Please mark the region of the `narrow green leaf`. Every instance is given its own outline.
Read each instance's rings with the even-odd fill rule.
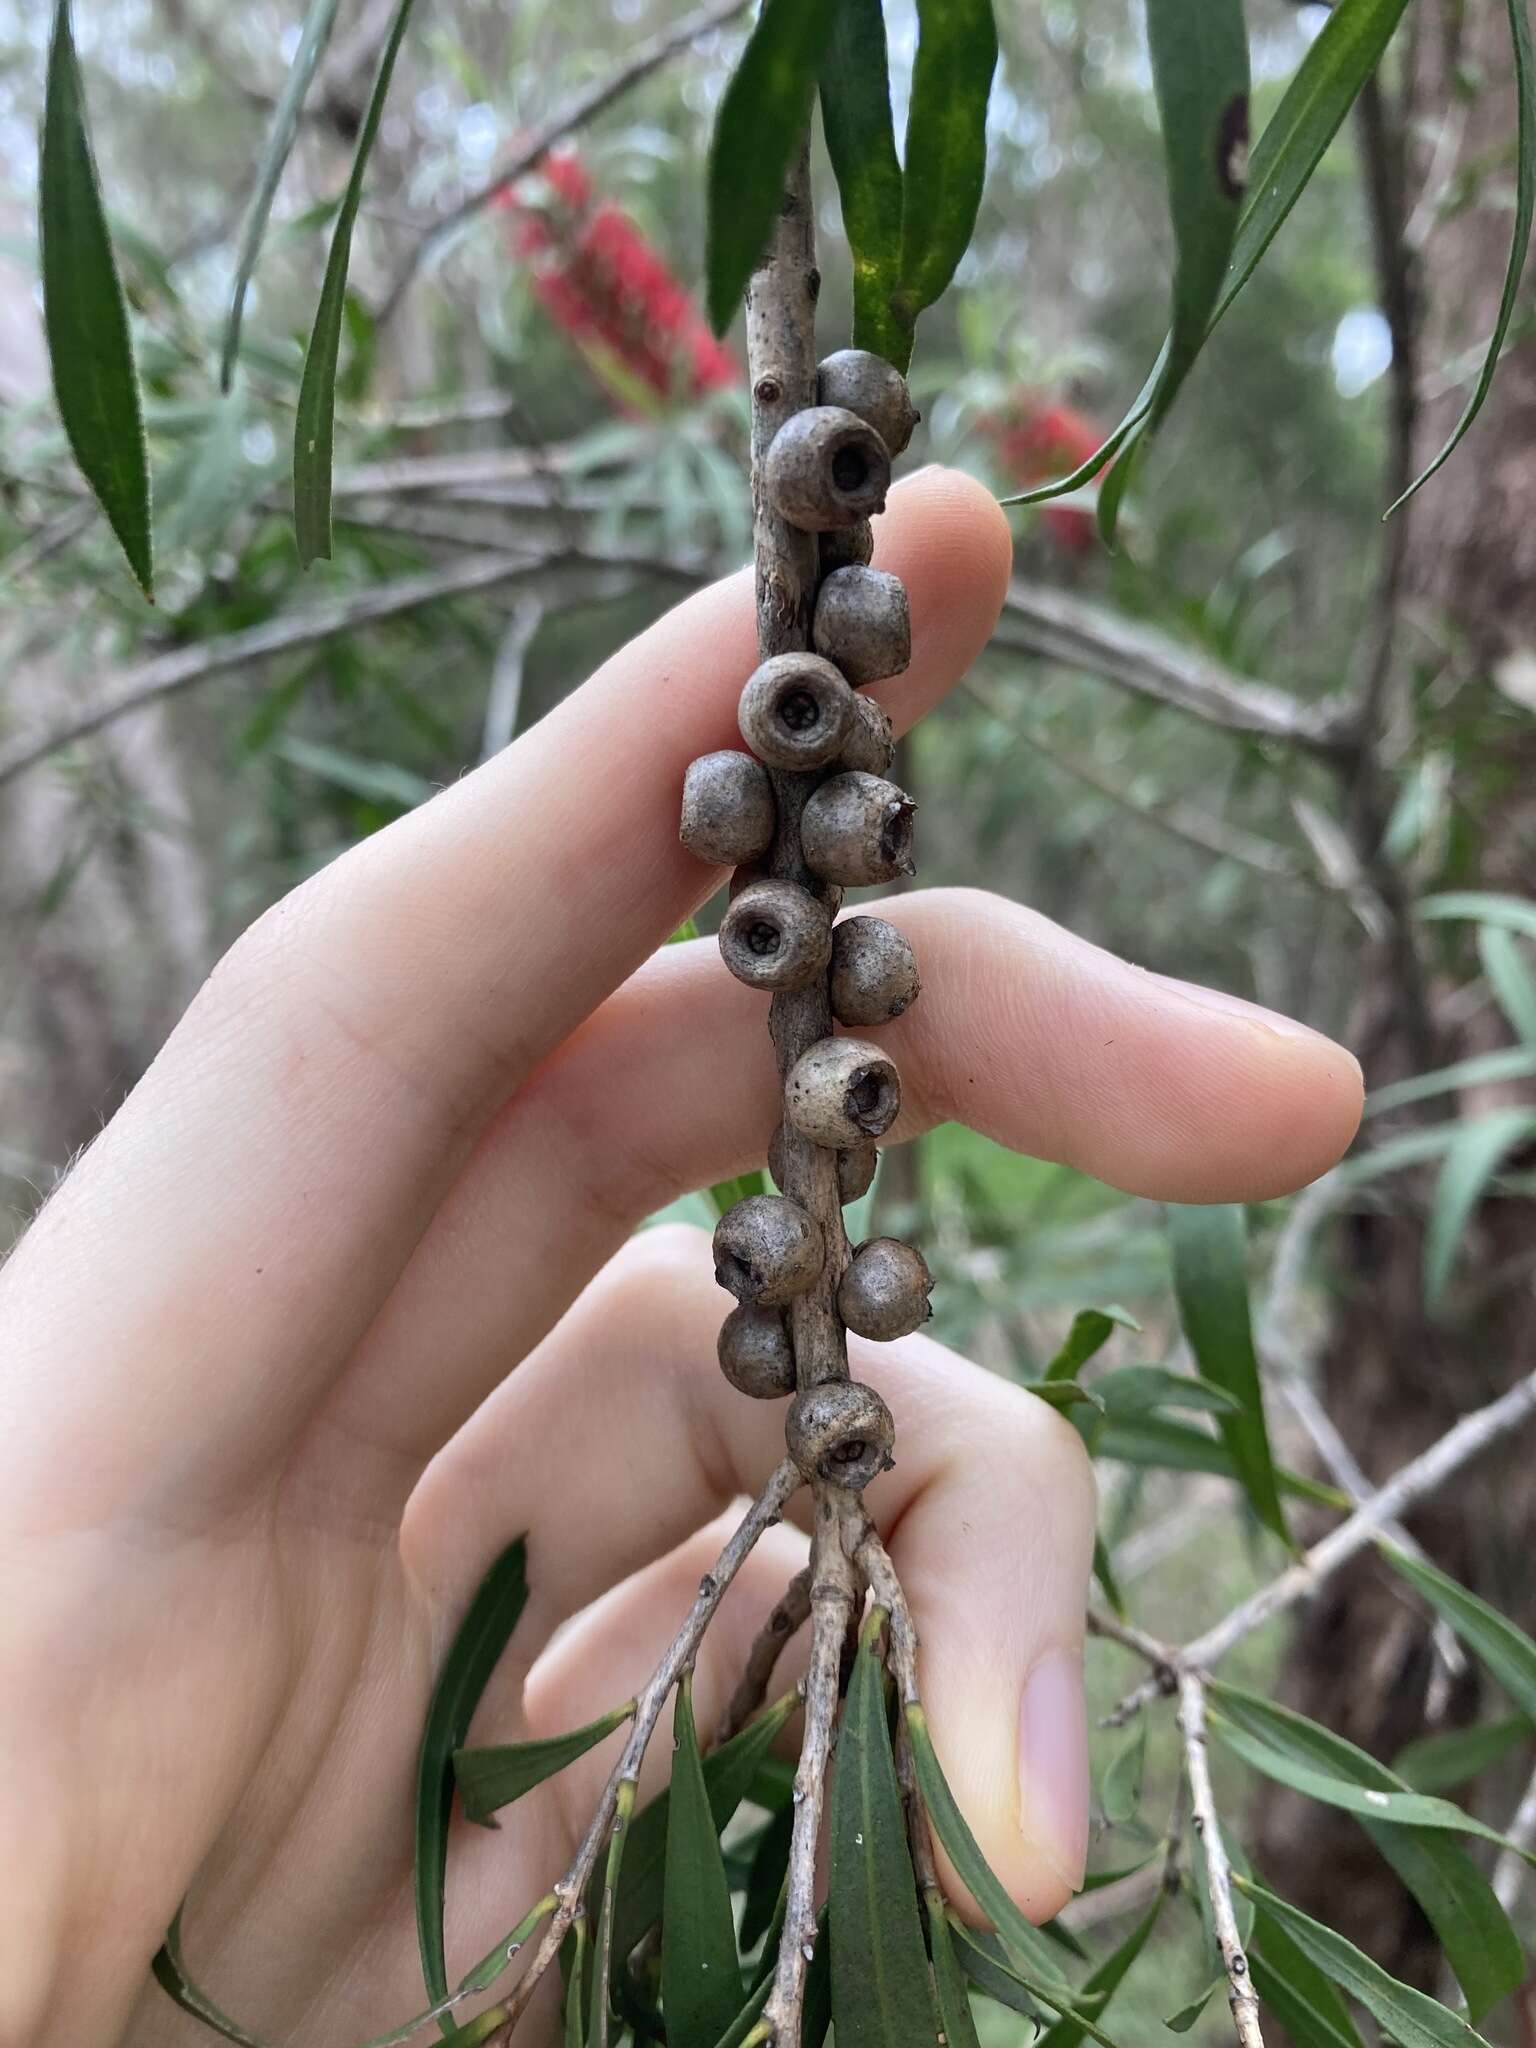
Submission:
[[[1372,1116],[1410,1103],[1459,1090],[1474,1088],[1510,1079],[1524,1078],[1536,1071],[1536,1044],[1500,1048],[1490,1053],[1471,1056],[1425,1074],[1412,1076],[1372,1091],[1365,1100],[1365,1115]],[[1437,1150],[1447,1150],[1455,1135],[1451,1130]],[[1493,934],[1484,926],[1483,935],[1508,939],[1508,933]]]
[[[1461,891],[1441,893],[1422,899],[1416,907],[1416,916],[1433,921],[1457,921],[1466,920],[1484,923],[1536,938],[1536,903],[1520,897],[1494,892]]]
[[[987,110],[999,52],[992,0],[917,0],[919,38],[914,64],[906,134],[905,162],[914,169],[904,184],[899,295],[904,315],[911,320],[937,301],[947,287],[972,237],[983,188],[987,150]]]
[[[1445,1793],[1474,1780],[1516,1748],[1529,1744],[1536,1735],[1536,1728],[1523,1714],[1422,1737],[1406,1745],[1392,1760],[1392,1771],[1416,1792]]]
[[[1129,1417],[1109,1416],[1093,1430],[1090,1448],[1095,1456],[1144,1467],[1208,1473],[1237,1481],[1239,1474],[1227,1446],[1201,1429],[1155,1416]],[[1353,1505],[1349,1498],[1334,1487],[1278,1466],[1276,1473],[1277,1485],[1284,1494],[1345,1511]]]
[[[1524,1967],[1519,1941],[1490,1885],[1464,1850],[1443,1831],[1466,1832],[1498,1838],[1449,1802],[1413,1793],[1375,1758],[1307,1718],[1239,1688],[1219,1683],[1212,1688],[1211,1732],[1251,1766],[1307,1795],[1356,1814],[1367,1834],[1422,1906],[1466,1995],[1473,2019],[1480,2018],[1520,1982]]]
[[[912,323],[900,317],[893,303],[900,276],[903,196],[902,173],[895,146],[890,99],[888,55],[882,0],[840,0],[820,70],[819,88],[825,138],[838,186],[853,272],[853,345],[871,350],[905,372],[912,352]]]
[[[220,386],[226,393],[231,389],[248,289],[256,268],[274,200],[293,145],[305,99],[331,35],[341,0],[312,0],[288,75],[274,111],[243,229],[221,357]]]
[[[1281,2017],[1298,2048],[1361,2048],[1360,2037],[1346,2005],[1330,1978],[1303,1953],[1274,1919],[1260,1918],[1255,1922],[1254,1939],[1246,1948],[1257,1991]]]
[[[1156,1366],[1129,1366],[1107,1373],[1094,1382],[1093,1390],[1111,1415],[1137,1415],[1169,1409],[1221,1414],[1241,1413],[1241,1403],[1224,1388],[1198,1376],[1174,1372]]]
[[[805,137],[815,86],[836,11],[820,0],[764,0],[759,18],[723,96],[713,133],[707,177],[707,295],[710,318],[718,335],[728,329],[765,247],[781,201],[786,174]]]
[[[636,1791],[633,1780],[622,1779],[618,1787],[614,1817],[603,1870],[601,1897],[593,1943],[593,1964],[586,2048],[609,2048],[611,2019],[610,1978],[621,1974],[623,1958],[614,1956],[613,1929],[616,1901],[635,1808]],[[580,1975],[573,1975],[573,1982],[580,1984]]]
[[[1525,1045],[1536,1051],[1536,979],[1516,937],[1507,930],[1496,926],[1484,925],[1478,929],[1479,958],[1485,975],[1504,1014]]]
[[[451,1760],[466,1818],[477,1824],[495,1827],[493,1815],[578,1759],[631,1717],[636,1702],[629,1701],[581,1729],[545,1739],[518,1744],[456,1749]]]
[[[1115,1573],[1112,1555],[1106,1540],[1101,1533],[1096,1533],[1095,1538],[1092,1569],[1105,1599],[1114,1615],[1124,1622],[1128,1617],[1128,1609]]]
[[[333,233],[317,311],[306,355],[297,406],[294,445],[295,524],[301,567],[331,555],[331,493],[335,393],[352,239],[368,163],[378,132],[394,68],[410,18],[413,0],[397,0],[355,149],[351,171]]]
[[[185,1965],[181,1937],[182,1912],[179,1908],[167,1932],[163,1944],[152,1960],[151,1971],[155,1980],[179,2008],[200,2021],[206,2028],[241,2048],[267,2048],[260,2038],[250,2033],[227,2015],[196,1986]]]
[[[1500,304],[1477,383],[1447,441],[1388,512],[1405,503],[1454,453],[1478,414],[1490,390],[1520,294],[1536,208],[1536,52],[1533,47],[1528,0],[1507,0],[1517,106],[1516,201],[1511,242]]]
[[[1124,1308],[1112,1304],[1100,1309],[1088,1309],[1076,1313],[1066,1338],[1046,1369],[1045,1380],[1074,1380],[1081,1369],[1108,1341],[1117,1326],[1139,1333],[1141,1326]]]
[[[453,1793],[453,1755],[463,1744],[477,1704],[527,1602],[526,1538],[519,1536],[493,1563],[475,1594],[449,1650],[431,1698],[418,1761],[415,1830],[415,1909],[424,1981],[429,1998],[440,2002],[447,1994],[443,1917],[448,1835]]]
[[[779,1909],[787,1867],[793,1829],[794,1806],[787,1804],[772,1816],[760,1831],[753,1849],[746,1883],[740,1930],[741,1946],[749,1951],[767,1933]]]
[[[1104,1774],[1101,1799],[1105,1819],[1111,1827],[1123,1825],[1133,1817],[1140,1805],[1146,1753],[1146,1716],[1140,1716],[1130,1735],[1116,1752]]]
[[[731,1899],[704,1774],[692,1710],[691,1677],[685,1676],[678,1687],[674,1720],[674,1753],[670,1789],[664,1888],[662,1964],[663,2002],[671,2038],[715,2042],[729,2031],[740,2009],[743,1993]]]
[[[1526,1717],[1536,1722],[1536,1644],[1514,1624],[1487,1603],[1426,1561],[1410,1556],[1384,1540],[1378,1545],[1389,1564],[1412,1584],[1493,1675]]]
[[[588,1939],[586,1922],[583,1918],[576,1923],[574,1931],[574,1949],[569,1980],[566,1987],[564,2036],[565,2048],[585,2048],[585,1990],[588,1973],[586,1952]]]
[[[1167,1893],[1161,1886],[1151,1906],[1118,1947],[1089,1974],[1078,1994],[1083,2001],[1097,2001],[1096,2011],[1102,2012],[1147,1944],[1159,1920]],[[1042,2036],[1036,2048],[1077,2048],[1083,2037],[1083,2029],[1077,2021],[1069,2017],[1056,2021]]]
[[[1270,1447],[1250,1323],[1245,1259],[1246,1239],[1242,1209],[1234,1205],[1187,1206],[1170,1204],[1167,1210],[1176,1295],[1183,1326],[1203,1378],[1221,1387],[1239,1403],[1239,1413],[1218,1416],[1218,1427],[1256,1516],[1283,1541],[1289,1543]]]
[[[1254,147],[1249,170],[1248,193],[1233,245],[1230,265],[1209,325],[1214,328],[1246,285],[1334,138],[1366,80],[1376,68],[1408,0],[1336,0],[1323,27],[1307,51],[1279,105]],[[1139,394],[1110,436],[1071,475],[1004,500],[1007,504],[1032,504],[1075,491],[1089,484],[1148,414],[1169,358],[1171,336]]]
[[[983,1994],[1012,2011],[1028,2018],[1039,2026],[1041,2007],[1018,1978],[1013,1975],[994,1950],[1001,1947],[994,1941],[974,1933],[950,1914],[948,1919],[952,1948],[965,1977]]]
[[[1026,1919],[984,1858],[943,1776],[921,1706],[910,1704],[905,1709],[919,1789],[935,1832],[959,1875],[994,1926],[1006,1950],[1019,1964],[1022,1974],[1071,2005],[1073,1990],[1058,1966],[1047,1938]]]
[[[937,1892],[927,1892],[924,1901],[940,2027],[947,2048],[980,2048],[966,1983],[958,1961],[942,1897]]]
[[[613,1953],[616,1972],[663,1913],[670,1793],[662,1793],[642,1809],[630,1824],[623,1873],[615,1904]],[[751,1789],[776,1740],[799,1706],[798,1696],[791,1692],[765,1711],[734,1738],[704,1758],[703,1771],[716,1831],[723,1831]],[[595,1910],[595,1894],[588,1903]]]
[[[1456,2015],[1426,1995],[1394,1979],[1347,1940],[1252,1880],[1238,1877],[1234,1881],[1252,1899],[1261,1917],[1275,1920],[1316,1967],[1373,2015],[1399,2048],[1482,2048],[1482,2037]]]
[[[837,1748],[831,1804],[829,1895],[833,2021],[839,2048],[935,2048],[938,2032],[901,1797],[892,1754],[881,1664],[865,1632],[856,1657]]]
[[[55,0],[39,152],[39,228],[44,320],[54,390],[60,418],[76,461],[103,510],[146,597],[154,598],[150,483],[141,404],[126,303],[113,253],[88,124],[83,84],[72,33],[70,0]]]
[[[1169,2031],[1180,2034],[1188,2032],[1201,2017],[1215,1992],[1224,1986],[1225,1978],[1219,1978],[1210,1983],[1183,2007],[1165,2019],[1163,2023]]]
[[[1490,1182],[1508,1155],[1536,1135],[1536,1110],[1514,1106],[1485,1113],[1462,1127],[1446,1152],[1435,1187],[1425,1241],[1424,1288],[1426,1305],[1432,1312],[1442,1304],[1467,1227]]]
[[[1104,1414],[1104,1404],[1096,1391],[1074,1381],[1060,1380],[1038,1380],[1022,1382],[1023,1389],[1059,1412],[1075,1406],[1085,1406],[1100,1414]]]

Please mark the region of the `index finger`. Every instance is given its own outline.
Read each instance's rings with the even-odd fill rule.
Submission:
[[[16,1473],[50,1474],[45,1516],[98,1516],[169,1491],[188,1512],[213,1509],[267,1470],[314,1408],[383,1300],[486,1119],[579,1019],[634,970],[718,880],[676,843],[676,812],[684,770],[693,756],[733,741],[737,695],[756,658],[751,575],[745,572],[685,602],[613,659],[511,750],[332,865],[267,915],[223,963],[93,1153],[50,1205],[4,1276],[21,1352],[6,1383],[7,1450]],[[878,694],[905,727],[955,682],[989,637],[1006,588],[1012,545],[1005,518],[982,487],[956,473],[928,471],[895,493],[879,531],[879,559],[906,581],[913,621],[913,664]]]

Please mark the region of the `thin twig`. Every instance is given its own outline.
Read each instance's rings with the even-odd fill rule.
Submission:
[[[809,1617],[811,1610],[812,1569],[808,1566],[794,1577],[753,1641],[738,1682],[723,1715],[714,1741],[717,1747],[732,1739],[753,1717],[765,1701],[774,1670],[785,1647]]]
[[[1495,1893],[1507,1913],[1514,1908],[1530,1869],[1523,1851],[1529,1851],[1536,1843],[1536,1773],[1532,1774],[1516,1810],[1504,1831],[1508,1845],[1502,1852],[1494,1869],[1492,1882]]]
[[[536,596],[529,594],[514,607],[497,651],[483,717],[480,758],[484,762],[502,750],[515,737],[521,705],[526,659],[544,617],[544,607]]]
[[[776,1470],[702,1582],[692,1608],[638,1700],[629,1738],[610,1776],[598,1806],[566,1874],[553,1889],[559,1903],[525,1973],[506,2001],[507,2018],[488,2039],[485,2048],[501,2048],[531,2001],[539,1981],[558,1955],[567,1931],[584,1909],[585,1896],[597,1859],[618,1808],[621,1786],[636,1784],[657,1720],[678,1677],[694,1658],[700,1642],[728,1587],[764,1532],[779,1520],[786,1504],[803,1483],[797,1468],[787,1458]]]
[[[1192,1808],[1192,1824],[1202,1843],[1212,1923],[1228,1982],[1228,2000],[1241,2048],[1264,2048],[1258,2006],[1235,1913],[1230,1866],[1221,1832],[1209,1770],[1205,1728],[1205,1686],[1198,1672],[1184,1671],[1179,1678],[1179,1715]]]
[[[542,122],[487,183],[471,192],[427,229],[392,280],[376,318],[381,328],[392,316],[431,253],[444,239],[532,170],[554,145],[576,132],[701,36],[726,24],[744,11],[748,0],[713,0],[641,45],[607,77],[577,93]]]

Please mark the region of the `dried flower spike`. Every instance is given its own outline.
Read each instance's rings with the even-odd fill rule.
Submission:
[[[871,1387],[848,1380],[836,1380],[801,1391],[792,1403],[786,1422],[786,1441],[792,1458],[808,1480],[823,1479],[856,1492],[891,1465],[895,1431],[890,1409]]]
[[[834,406],[815,406],[796,412],[781,426],[767,452],[762,481],[769,502],[788,523],[804,531],[820,533],[852,527],[883,510],[890,481],[890,455],[880,435],[854,413]]]
[[[845,1025],[869,1028],[900,1016],[917,998],[921,986],[915,958],[908,940],[896,927],[880,917],[864,915],[850,918],[834,928],[831,937],[830,999],[834,1016]]]
[[[818,396],[822,405],[839,407],[854,412],[880,435],[893,458],[904,452],[921,417],[912,400],[906,378],[890,363],[869,351],[851,348],[835,352],[822,360],[818,370]]]
[[[770,991],[805,989],[825,973],[832,953],[832,929],[828,909],[807,890],[788,880],[764,879],[744,889],[732,900],[719,928],[721,955],[734,977],[751,987]]]
[[[839,765],[844,769],[884,776],[891,767],[895,753],[894,729],[889,715],[875,699],[855,692],[853,700],[854,718],[839,755]]]
[[[791,772],[813,770],[836,760],[854,719],[852,690],[834,665],[813,654],[787,654],[770,658],[756,669],[745,686],[739,703],[738,720],[740,731],[755,755],[772,767]]]
[[[843,1276],[837,1294],[838,1311],[848,1329],[871,1340],[890,1341],[916,1331],[931,1315],[929,1300],[934,1281],[919,1250],[895,1238],[876,1238],[859,1247]]]
[[[908,795],[889,781],[858,770],[833,776],[808,798],[801,820],[802,852],[807,864],[817,876],[849,887],[880,883],[915,872],[912,854],[912,819],[916,806]]]
[[[785,1112],[787,1120],[804,1136],[829,1149],[859,1148],[882,1136],[892,1127],[900,1110],[901,1092],[897,1068],[876,1046],[854,1038],[826,1038],[811,1046],[794,1065],[785,1082]]]
[[[718,865],[733,865],[755,861],[769,849],[776,825],[776,809],[769,777],[761,761],[737,750],[723,750],[699,757],[691,763],[685,778],[680,831],[682,844],[699,858]]]
[[[713,1238],[716,1281],[742,1301],[760,1307],[780,1307],[812,1287],[824,1264],[825,1248],[821,1228],[800,1204],[786,1197],[759,1195],[738,1202],[719,1220]]]
[[[739,1392],[755,1399],[783,1398],[796,1390],[793,1350],[782,1309],[741,1304],[728,1315],[720,1331],[717,1348],[720,1366],[727,1381]]]
[[[844,1205],[857,1201],[868,1191],[873,1182],[878,1162],[876,1148],[871,1142],[855,1147],[838,1149],[837,1164],[839,1200]],[[786,1184],[786,1168],[784,1150],[784,1128],[782,1124],[776,1128],[767,1156],[768,1170],[776,1186],[783,1190]]]
[[[851,566],[838,569],[826,577],[818,594],[813,623],[813,640],[817,652],[834,663],[854,686],[879,682],[902,673],[911,661],[911,628],[907,594],[900,577],[868,567]]]

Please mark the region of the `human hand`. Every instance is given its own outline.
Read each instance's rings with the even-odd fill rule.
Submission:
[[[0,1669],[0,1838],[7,1842],[0,2042],[190,2041],[200,2033],[146,1983],[147,1964],[184,1892],[190,1961],[216,1999],[259,2033],[337,2044],[377,2031],[422,2005],[410,1883],[414,1759],[435,1667],[476,1582],[512,1535],[527,1530],[531,1599],[476,1724],[484,1739],[515,1740],[586,1721],[645,1679],[718,1545],[705,1526],[782,1456],[782,1411],[733,1394],[712,1357],[725,1308],[697,1233],[631,1230],[668,1198],[756,1164],[778,1115],[763,1003],[728,977],[711,942],[655,950],[717,881],[675,843],[675,807],[688,761],[733,739],[735,698],[755,659],[750,579],[740,575],[680,606],[506,753],[316,876],[255,925],[215,972],[149,1073],[0,1273]],[[931,891],[880,908],[914,938],[927,992],[884,1038],[904,1072],[904,1136],[949,1117],[1142,1194],[1181,1200],[1263,1199],[1330,1165],[1355,1129],[1361,1084],[1350,1056],[1301,1027],[1121,964],[1030,913],[974,893]],[[900,1463],[868,1493],[924,1633],[924,1689],[943,1766],[993,1867],[1034,1916],[1056,1911],[1081,1875],[1087,1794],[1079,1657],[1092,1525],[1092,1486],[1077,1436],[1037,1401],[922,1338],[851,1351],[896,1412]],[[915,630],[912,668],[876,693],[905,727],[950,688],[990,635],[1009,571],[1007,524],[975,484],[930,471],[894,494],[878,557],[907,583]],[[455,1837],[447,1908],[450,1975],[479,1955],[563,1869],[608,1763],[601,1749],[519,1805],[513,1826]],[[798,1561],[788,1528],[760,1546],[707,1638],[695,1681],[701,1724],[715,1719],[751,1637]]]

